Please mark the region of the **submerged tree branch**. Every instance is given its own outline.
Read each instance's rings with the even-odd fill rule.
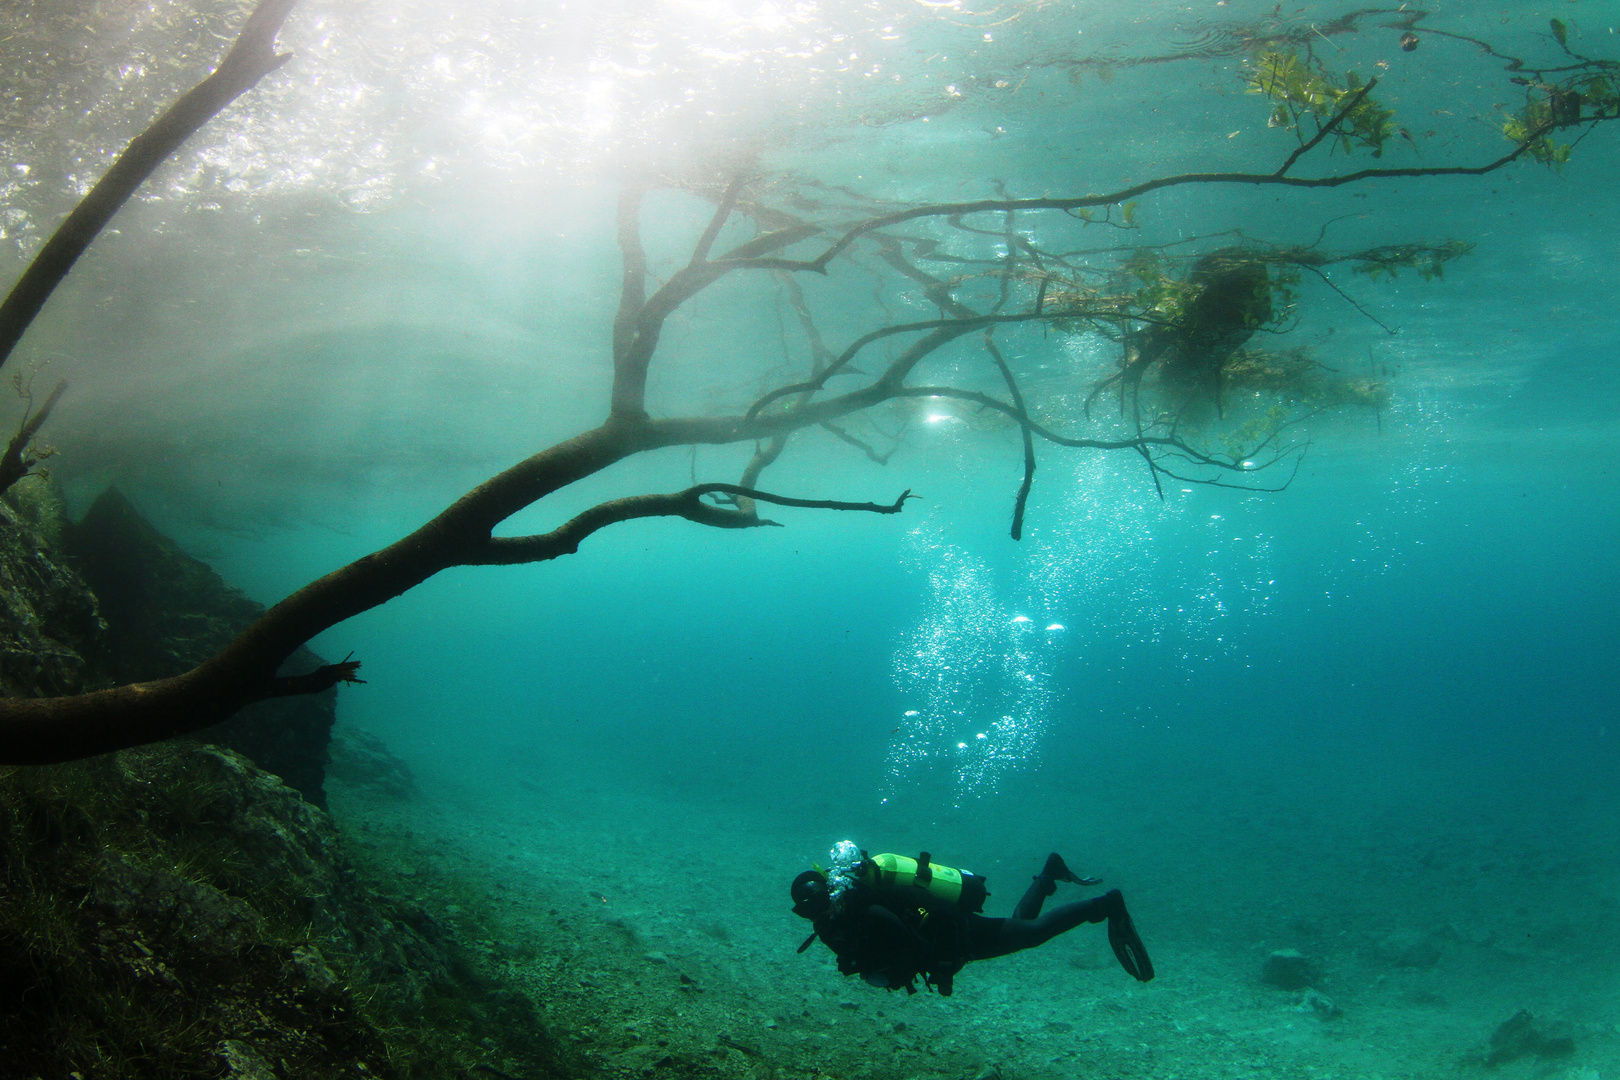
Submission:
[[[1085,306],[1096,291],[1077,286],[1059,303],[1047,289],[1064,257],[1045,264],[1032,241],[1013,232],[1010,214],[1038,210],[1072,211],[1120,204],[1150,192],[1183,185],[1225,183],[1323,188],[1376,179],[1484,175],[1515,161],[1552,129],[1551,123],[1530,129],[1511,152],[1478,167],[1376,168],[1312,179],[1286,174],[1365,98],[1364,90],[1272,173],[1190,173],[1153,179],[1108,194],[932,204],[879,213],[844,229],[813,259],[797,260],[779,253],[822,231],[785,213],[768,213],[741,198],[745,184],[732,181],[686,262],[649,295],[648,260],[639,229],[645,183],[626,185],[615,228],[624,266],[612,336],[613,384],[607,421],[532,455],[475,487],[414,532],[307,585],[272,607],[213,658],[174,678],[57,699],[0,700],[0,764],[68,760],[200,730],[259,700],[357,681],[358,664],[350,659],[295,678],[276,674],[287,657],[308,639],[453,567],[539,562],[574,553],[586,538],[614,523],[650,517],[678,517],[711,527],[736,529],[772,526],[755,512],[755,504],[886,514],[901,513],[910,490],[890,504],[798,499],[762,491],[753,485],[794,433],[817,424],[885,461],[838,425],[843,418],[897,400],[938,397],[974,403],[1018,423],[1024,442],[1024,475],[1014,508],[1013,536],[1019,535],[1034,473],[1034,438],[1067,447],[1138,453],[1148,462],[1155,484],[1185,464],[1213,475],[1192,481],[1218,484],[1291,458],[1297,471],[1303,444],[1285,444],[1274,430],[1242,461],[1202,452],[1179,437],[1176,414],[1135,419],[1134,435],[1116,440],[1063,435],[1032,418],[1017,377],[989,333],[1002,324],[1072,320],[1141,325],[1160,316],[1143,306]],[[835,358],[817,342],[809,379],[766,392],[741,415],[655,418],[648,412],[647,380],[665,322],[676,310],[734,270],[826,273],[830,263],[863,237],[876,242],[890,270],[917,284],[944,317],[881,327],[864,334]],[[85,246],[151,170],[203,123],[284,60],[271,45],[294,0],[262,0],[221,67],[138,138],[50,241],[0,308],[1,362]],[[749,443],[758,444],[740,484],[697,484],[675,493],[637,495],[603,502],[544,534],[497,538],[494,531],[514,514],[629,457],[664,447]],[[1008,248],[1002,261],[958,259],[961,264],[999,266],[1000,294],[991,313],[978,313],[952,295],[960,281],[937,278],[912,263],[927,242],[885,234],[882,230],[923,218],[942,218],[958,229],[1003,237]],[[973,330],[980,330],[1011,401],[964,386],[906,384],[921,363]],[[855,356],[875,342],[900,335],[916,335],[874,376],[849,370]],[[733,213],[746,213],[765,231],[716,258],[709,257]],[[999,234],[972,228],[960,219],[989,210],[1010,215]],[[19,462],[55,395],[12,444]],[[863,374],[862,385],[823,397],[831,377]],[[1024,294],[1021,283],[1038,282],[1030,311],[1002,311]],[[1138,357],[1121,377],[1138,377],[1146,361]]]
[[[17,433],[0,456],[0,492],[4,492],[19,480],[30,474],[33,468],[46,453],[35,453],[32,449],[37,434],[66,390],[68,384],[62,379],[57,384],[38,411],[25,418]]]
[[[1025,514],[1036,467],[1033,434],[1022,392],[1014,375],[993,339],[993,331],[987,329],[984,343],[1007,387],[1016,419],[1019,419],[1023,446],[1023,475],[1016,495],[1009,537],[1016,541],[1021,539]]]
[[[494,537],[464,558],[463,565],[509,565],[545,561],[576,552],[584,539],[608,525],[641,518],[674,516],[712,527],[736,529],[778,525],[749,512],[724,508],[705,501],[702,497],[722,492],[735,498],[796,507],[889,514],[899,512],[911,492],[905,492],[893,505],[798,499],[763,492],[749,487],[720,483],[707,483],[669,494],[647,494],[612,500],[589,509],[549,533],[514,538]]]
[[[621,256],[622,268],[619,306],[614,320],[612,345],[615,369],[627,353],[636,328],[635,323],[646,301],[647,258],[640,234],[640,207],[646,188],[638,181],[625,184],[619,195],[616,223],[616,237]]]
[[[869,345],[888,337],[927,330],[956,330],[952,338],[978,328],[992,325],[1052,320],[1056,318],[1079,318],[1111,314],[1116,312],[1067,310],[1062,312],[1035,311],[1021,313],[977,315],[970,313],[960,317],[935,319],[883,327],[865,334],[850,345],[814,379],[777,388],[762,396],[746,410],[746,419],[752,420],[760,415],[768,406],[785,397],[821,390],[831,377],[845,370],[850,362]]]
[[[845,429],[840,425],[831,421],[823,421],[820,426],[841,441],[859,450],[872,462],[879,465],[886,465],[898,447],[898,443],[886,452],[881,452],[869,443]]]
[[[223,61],[211,75],[179,99],[132,142],[40,250],[0,306],[0,365],[6,360],[52,293],[96,236],[150,174],[186,140],[225,107],[290,58],[291,54],[276,54],[273,41],[297,0],[261,0]]]
[[[1349,96],[1348,102],[1320,127],[1314,136],[1294,150],[1273,175],[1279,177],[1284,176],[1298,160],[1317,146],[1340,126],[1344,121],[1368,96],[1378,83],[1379,79],[1375,77]]]
[[[216,655],[188,673],[172,678],[70,697],[0,700],[0,764],[31,764],[74,759],[187,734],[219,722],[252,702],[288,693],[310,692],[353,679],[358,664],[330,665],[294,684],[277,677],[277,669],[298,646],[325,629],[386,602],[449,567],[535,561],[568,553],[583,537],[612,522],[650,516],[679,516],[714,527],[744,528],[770,524],[756,517],[700,502],[703,495],[721,494],[796,507],[898,514],[910,492],[891,505],[796,499],[729,484],[704,484],[673,495],[637,496],[596,507],[549,535],[507,540],[491,537],[492,529],[516,511],[625,457],[657,447],[698,441],[729,442],[757,436],[731,419],[696,422],[710,438],[692,439],[693,425],[634,423],[612,418],[606,424],[542,451],[480,485],[415,532],[304,587],[271,608]]]
[[[1061,198],[988,199],[918,206],[869,219],[845,231],[838,240],[813,259],[790,263],[787,268],[825,273],[827,266],[856,240],[875,231],[922,218],[949,217],[996,211],[1072,210],[1117,205],[1158,190],[1194,184],[1239,184],[1312,188],[1329,188],[1376,179],[1485,175],[1520,159],[1530,148],[1536,139],[1554,129],[1550,122],[1533,130],[1509,152],[1481,166],[1459,166],[1372,168],[1312,179],[1272,173],[1222,172],[1181,174],[1142,182],[1106,194]]]

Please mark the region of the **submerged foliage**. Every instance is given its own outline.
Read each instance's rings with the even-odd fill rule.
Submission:
[[[1379,412],[1391,405],[1392,391],[1385,381],[1352,372],[1302,346],[1274,348],[1256,346],[1255,337],[1285,335],[1303,314],[1306,274],[1343,297],[1324,270],[1334,265],[1348,265],[1354,273],[1383,281],[1410,269],[1426,281],[1442,277],[1445,265],[1472,250],[1466,241],[1389,245],[1338,254],[1316,248],[1244,243],[1190,256],[1152,247],[1129,250],[1101,283],[1090,272],[1045,272],[1037,276],[1054,326],[1078,344],[1097,338],[1116,351],[1111,370],[1093,375],[1079,411],[1089,415],[1104,396],[1116,400],[1119,414],[1144,430],[1157,425],[1193,434],[1222,460],[1239,464],[1276,445],[1276,437],[1311,415],[1350,406]],[[1074,421],[1072,403],[1042,412],[1054,421]]]
[[[1502,122],[1503,135],[1511,142],[1527,144],[1529,156],[1538,162],[1560,170],[1570,159],[1574,143],[1559,142],[1553,135],[1558,130],[1579,125],[1584,119],[1611,118],[1620,113],[1620,97],[1615,88],[1615,76],[1605,69],[1569,77],[1556,83],[1520,79],[1526,85],[1526,104]]]
[[[1359,148],[1369,149],[1373,158],[1382,157],[1386,142],[1395,134],[1394,112],[1369,97],[1371,87],[1354,71],[1347,72],[1341,82],[1296,52],[1267,49],[1249,62],[1246,92],[1263,95],[1273,103],[1269,126],[1293,131],[1303,144],[1324,133],[1333,118],[1343,111],[1342,119],[1329,135],[1335,147],[1347,154]],[[1308,136],[1300,127],[1308,116],[1316,126]]]

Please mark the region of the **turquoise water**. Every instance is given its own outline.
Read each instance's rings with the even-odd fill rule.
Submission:
[[[1141,198],[1134,232],[1021,217],[1030,231],[1092,247],[1252,240],[1353,248],[1455,238],[1475,245],[1439,282],[1330,274],[1378,323],[1309,278],[1293,337],[1334,367],[1389,371],[1390,405],[1313,420],[1308,453],[1286,492],[1257,494],[1168,481],[1162,500],[1135,456],[1043,447],[1023,541],[1005,535],[1022,462],[1016,431],[950,407],[921,418],[882,467],[821,432],[801,436],[761,486],[798,497],[888,502],[908,487],[923,497],[895,517],[772,509],[785,528],[720,532],[675,519],[623,523],[543,566],[453,570],[320,636],[316,649],[363,660],[366,684],[342,690],[339,722],[376,733],[423,778],[421,805],[392,810],[513,887],[515,920],[558,908],[639,928],[578,960],[582,973],[632,971],[652,951],[699,975],[707,994],[681,1023],[765,1045],[782,1068],[904,1076],[1436,1076],[1476,1067],[1496,1027],[1523,1008],[1575,1038],[1575,1055],[1507,1063],[1503,1075],[1620,1075],[1620,948],[1620,560],[1620,325],[1614,309],[1620,132],[1599,124],[1561,173],[1525,162],[1489,176],[1384,180],[1325,191],[1194,185]],[[552,8],[401,6],[395,20],[311,3],[282,35],[297,60],[200,138],[91,251],[18,354],[71,379],[52,437],[69,496],[81,504],[113,481],[184,545],[264,603],[407,533],[478,481],[604,416],[620,260],[611,238],[620,179],[633,164],[668,179],[750,153],[749,168],[895,203],[1098,191],[1181,170],[1272,169],[1293,144],[1240,83],[1241,55],[1132,66],[1226,24],[1263,24],[1273,6],[1235,0],[1203,6],[812,4]],[[806,927],[788,913],[787,881],[845,837],[988,874],[991,913],[1004,915],[1049,850],[1124,891],[1161,974],[1137,987],[1085,927],[1031,954],[969,967],[952,998],[899,999],[839,977],[824,950],[793,956]],[[1431,37],[1409,54],[1369,16],[1363,32],[1314,42],[1336,68],[1385,73],[1378,93],[1409,129],[1380,162],[1308,158],[1297,171],[1474,164],[1505,152],[1497,106],[1524,92],[1468,43]],[[733,411],[807,361],[806,341],[774,280],[729,278],[671,321],[654,368],[650,408],[663,416]],[[1551,14],[1585,54],[1620,58],[1620,6],[1440,5],[1422,26],[1488,38],[1503,52],[1552,57]],[[540,531],[603,499],[737,477],[752,446],[661,450],[616,466],[517,516],[503,532]],[[928,314],[866,249],[803,287],[834,350],[885,320]],[[656,275],[680,266],[714,204],[666,187],[648,197],[643,227]],[[1335,1017],[1259,979],[1263,960],[1282,948],[1316,957]],[[1025,328],[997,338],[1033,386],[1084,347]],[[994,389],[965,346],[926,370]],[[1059,59],[1114,58],[1111,77],[1069,80]],[[683,998],[673,990],[623,1006],[670,1020]],[[1281,14],[1296,28],[1342,14],[1316,4]],[[44,217],[67,196],[35,192]]]

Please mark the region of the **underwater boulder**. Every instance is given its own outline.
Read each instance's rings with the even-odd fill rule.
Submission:
[[[238,754],[182,739],[58,765],[0,771],[0,1048],[0,1076],[115,1076],[120,1080],[169,1080],[173,1077],[255,1076],[259,1059],[281,1064],[269,1077],[412,1076],[390,1064],[429,1050],[447,1065],[487,1059],[493,1045],[532,1075],[567,1075],[531,1001],[492,982],[420,903],[369,883],[349,859],[328,815]],[[121,1063],[116,1074],[100,1066],[106,1055]]]
[[[413,796],[416,791],[414,776],[407,763],[392,753],[381,739],[372,733],[345,725],[337,727],[332,732],[330,758],[326,770],[327,776],[351,787],[364,790],[390,798],[403,799]]]
[[[206,882],[193,880],[162,869],[150,868],[125,855],[104,854],[87,901],[105,921],[169,926],[194,949],[217,957],[229,957],[266,935],[264,921],[249,905]]]
[[[1280,989],[1292,991],[1305,989],[1314,985],[1321,977],[1321,969],[1316,961],[1293,949],[1272,951],[1263,963],[1261,975],[1262,982]]]
[[[237,1039],[228,1039],[221,1042],[218,1054],[228,1068],[227,1077],[231,1080],[277,1080],[275,1070],[258,1051],[244,1041]]]
[[[108,630],[92,659],[100,675],[118,684],[169,677],[185,672],[215,654],[263,613],[264,607],[224,581],[211,567],[189,555],[151,525],[115,487],[98,497],[82,520],[65,528],[63,545],[99,601]],[[324,779],[336,701],[335,688],[318,694],[272,699],[248,706],[230,719],[196,734],[204,741],[243,753],[261,768],[274,773],[316,805],[325,806]],[[306,674],[325,663],[319,656],[302,646],[281,669],[284,675]]]
[[[1512,1017],[1498,1026],[1491,1036],[1488,1050],[1483,1057],[1484,1065],[1494,1067],[1529,1057],[1548,1059],[1568,1057],[1575,1052],[1574,1039],[1564,1024],[1540,1025],[1529,1011],[1521,1010]]]

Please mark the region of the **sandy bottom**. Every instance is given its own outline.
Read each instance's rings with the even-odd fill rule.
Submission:
[[[1138,985],[1115,964],[1100,926],[1081,927],[1037,950],[968,967],[951,997],[889,993],[840,976],[823,945],[795,954],[809,927],[788,911],[787,883],[836,837],[789,797],[763,807],[757,795],[616,780],[606,771],[527,767],[518,754],[510,767],[453,783],[424,779],[418,798],[391,800],[332,783],[332,811],[342,830],[521,989],[605,1071],[638,1075],[678,1059],[724,1076],[952,1078],[1141,1077],[1425,1078],[1477,1073],[1503,1078],[1620,1079],[1620,969],[1615,962],[1616,870],[1585,848],[1560,847],[1532,820],[1507,833],[1477,819],[1392,825],[1326,809],[1319,819],[1264,829],[1244,807],[1227,807],[1234,821],[1143,822],[1128,857],[1099,844],[1099,865],[1070,861],[1124,889],[1160,976]],[[993,895],[986,913],[1006,914],[1050,846],[1065,848],[1048,828],[1026,840],[982,822],[930,823],[986,857]],[[1574,1049],[1487,1065],[1493,1031],[1523,1009],[1545,1033],[1574,1039]],[[1274,949],[1298,949],[1321,967],[1315,991],[1284,991],[1261,981],[1261,966]],[[836,825],[876,833],[885,823],[848,814]],[[886,850],[929,846],[921,836],[894,835]],[[1210,835],[1244,838],[1212,852]],[[1057,901],[1087,895],[1063,885]]]

